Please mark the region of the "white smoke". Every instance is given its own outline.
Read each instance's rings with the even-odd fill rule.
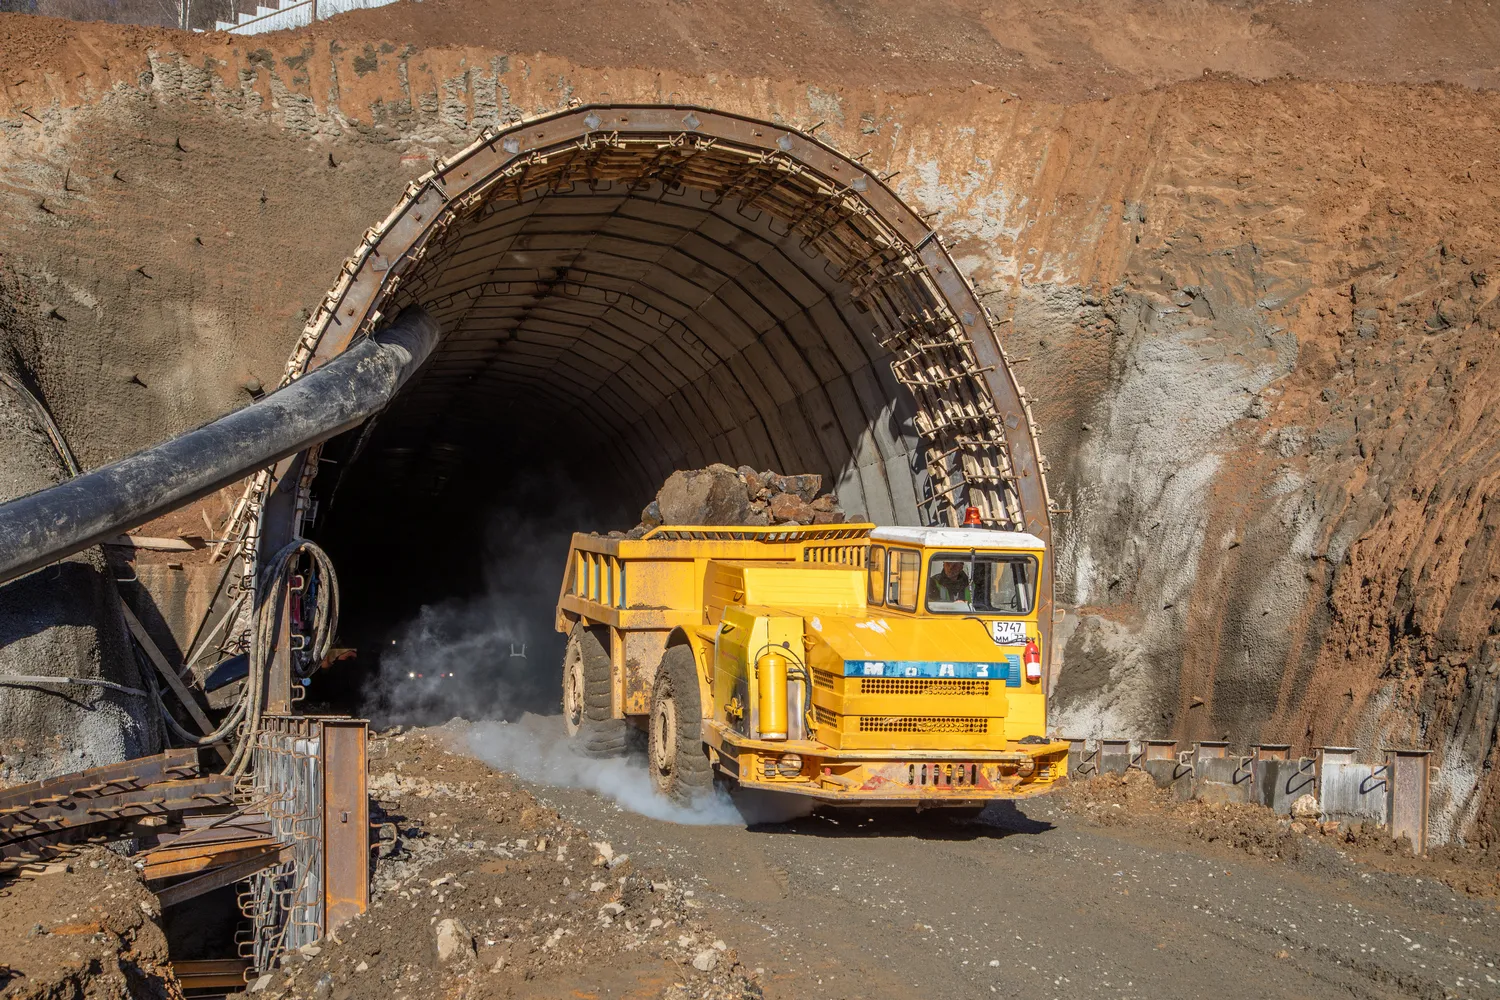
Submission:
[[[573,490],[555,473],[512,483],[508,501],[491,510],[477,558],[483,564],[483,592],[422,606],[415,618],[382,640],[377,671],[365,684],[363,712],[378,726],[397,724],[434,725],[458,716],[468,720],[516,718],[525,712],[560,711],[561,663],[565,638],[554,629],[555,606],[573,529],[588,522],[587,513],[575,503],[561,503],[554,498],[572,496]]]
[[[528,780],[554,787],[586,789],[602,795],[626,809],[652,819],[687,825],[738,825],[747,822],[725,792],[717,789],[686,807],[659,794],[651,780],[644,755],[634,754],[622,758],[596,759],[581,755],[567,738],[560,716],[544,717],[528,715],[513,723],[491,721],[477,724],[470,728],[468,743],[472,752],[490,765]]]
[[[468,742],[473,753],[493,766],[544,785],[592,790],[632,811],[653,819],[686,824],[739,824],[747,822],[725,793],[717,790],[690,808],[678,805],[655,791],[642,756],[597,761],[580,755],[567,739],[561,715],[561,669],[565,639],[554,628],[555,605],[573,530],[589,522],[588,511],[557,499],[577,492],[557,477],[539,477],[511,484],[510,502],[492,512],[482,551],[485,585],[482,593],[423,606],[415,617],[384,640],[375,674],[366,681],[362,710],[378,728],[394,724],[437,725],[458,718],[472,723]]]

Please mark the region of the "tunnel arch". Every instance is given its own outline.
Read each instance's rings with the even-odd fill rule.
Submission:
[[[321,365],[409,305],[425,306],[442,327],[441,344],[400,395],[364,432],[354,459],[387,479],[437,490],[517,413],[544,412],[559,449],[586,444],[623,488],[646,498],[670,471],[714,462],[825,473],[850,514],[882,523],[956,524],[966,506],[1050,540],[1049,504],[1035,426],[987,312],[935,233],[873,173],[810,134],[697,106],[585,106],[484,134],[412,183],[388,217],[366,235],[307,325],[288,364],[288,378]],[[1043,584],[1042,626],[1050,634],[1052,575],[1049,561]]]

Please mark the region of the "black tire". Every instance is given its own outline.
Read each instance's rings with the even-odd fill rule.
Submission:
[[[563,712],[568,734],[581,754],[593,758],[610,758],[624,756],[630,747],[631,728],[625,719],[612,717],[612,675],[609,655],[596,631],[581,624],[575,626],[568,641],[563,666]]]
[[[711,794],[713,786],[713,771],[702,737],[702,710],[697,668],[691,649],[686,644],[668,648],[663,656],[654,681],[648,730],[648,768],[657,790],[676,802],[687,804]]]

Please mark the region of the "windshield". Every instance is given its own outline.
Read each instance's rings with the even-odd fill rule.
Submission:
[[[1036,563],[1034,556],[1015,554],[981,553],[940,553],[930,558],[926,598],[926,610],[937,613],[989,613],[1007,615],[1028,615],[1034,606]]]

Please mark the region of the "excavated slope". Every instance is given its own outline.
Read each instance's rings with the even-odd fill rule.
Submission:
[[[1439,765],[1434,807],[1439,835],[1493,836],[1499,825],[1500,555],[1497,551],[1500,115],[1492,64],[1496,16],[1478,3],[1360,24],[1361,7],[1308,13],[1298,5],[1092,4],[1060,16],[1006,3],[916,21],[892,3],[857,12],[830,6],[800,22],[774,5],[581,9],[429,0],[351,15],[298,32],[243,39],[0,16],[0,63],[11,72],[0,105],[0,255],[19,291],[5,331],[10,362],[35,378],[84,465],[97,464],[249,400],[249,388],[275,383],[298,328],[364,230],[384,216],[407,180],[484,128],[582,101],[694,102],[801,126],[872,165],[935,226],[1008,325],[1006,346],[1035,400],[1057,505],[1060,600],[1072,605],[1054,715],[1062,732],[1434,747]]]

